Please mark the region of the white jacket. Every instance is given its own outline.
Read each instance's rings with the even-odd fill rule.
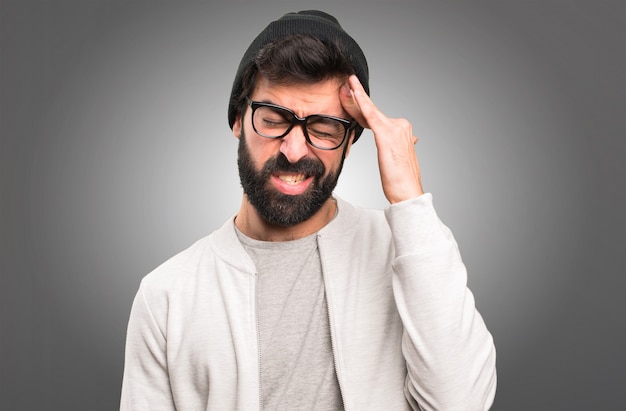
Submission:
[[[475,308],[473,296],[466,286],[466,272],[453,236],[436,215],[430,193],[418,198],[390,206],[384,211],[357,208],[338,198],[338,215],[317,235],[328,304],[335,365],[346,410],[482,410],[491,407],[496,387],[495,352],[492,338]],[[121,410],[259,410],[259,366],[255,306],[255,267],[237,237],[231,218],[222,227],[164,263],[143,279],[133,304],[128,327]]]

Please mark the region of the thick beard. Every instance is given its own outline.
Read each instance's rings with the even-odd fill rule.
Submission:
[[[307,220],[320,210],[326,201],[330,198],[335,187],[344,162],[345,150],[340,164],[336,172],[331,172],[325,177],[325,167],[321,161],[310,158],[304,158],[295,163],[290,163],[286,157],[281,153],[267,160],[261,170],[257,171],[252,160],[243,131],[239,140],[238,153],[238,165],[241,185],[249,201],[263,218],[270,224],[285,227],[291,227]],[[282,193],[270,186],[269,181],[270,177],[278,172],[297,173],[303,173],[314,178],[311,184],[303,194],[297,195],[287,195]]]

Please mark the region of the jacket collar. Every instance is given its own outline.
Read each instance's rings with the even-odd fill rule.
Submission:
[[[337,203],[338,212],[334,219],[330,222],[318,232],[318,235],[327,238],[333,238],[339,236],[343,236],[348,232],[353,230],[357,221],[357,209],[353,205],[338,197],[334,197]]]
[[[241,244],[237,236],[235,224],[235,214],[211,235],[211,246],[219,258],[239,271],[254,275],[256,271],[255,267],[251,259]],[[334,219],[330,222],[318,232],[318,236],[331,239],[343,236],[349,231],[353,231],[357,220],[357,210],[354,206],[340,198],[334,197],[337,202],[338,212]]]

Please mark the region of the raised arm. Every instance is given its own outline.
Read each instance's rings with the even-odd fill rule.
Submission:
[[[344,109],[363,126],[372,130],[378,152],[379,169],[384,193],[391,204],[385,213],[393,234],[395,249],[393,288],[397,307],[404,326],[402,347],[408,371],[405,387],[405,396],[414,408],[426,410],[481,410],[490,408],[494,398],[496,386],[495,350],[492,337],[475,307],[474,297],[467,287],[467,273],[452,233],[439,219],[432,205],[432,195],[423,193],[419,165],[414,146],[417,141],[407,120],[390,118],[381,112],[367,95],[356,77],[352,76],[340,92]]]

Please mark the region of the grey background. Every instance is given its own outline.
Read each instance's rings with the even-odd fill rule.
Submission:
[[[319,7],[333,13],[360,43],[370,60],[372,98],[387,115],[408,118],[414,125],[425,188],[433,194],[439,215],[455,233],[467,266],[477,304],[495,338],[498,351],[499,387],[494,410],[626,410],[625,373],[626,175],[626,55],[626,3],[605,1],[344,2],[328,1],[214,2],[182,1],[0,1],[0,410],[110,410],[118,408],[126,321],[140,278],[167,258],[213,230],[236,211],[241,197],[235,162],[236,143],[226,123],[226,106],[233,73],[248,42],[270,21],[288,11]],[[348,159],[336,194],[365,207],[384,207],[371,135],[366,132]]]

